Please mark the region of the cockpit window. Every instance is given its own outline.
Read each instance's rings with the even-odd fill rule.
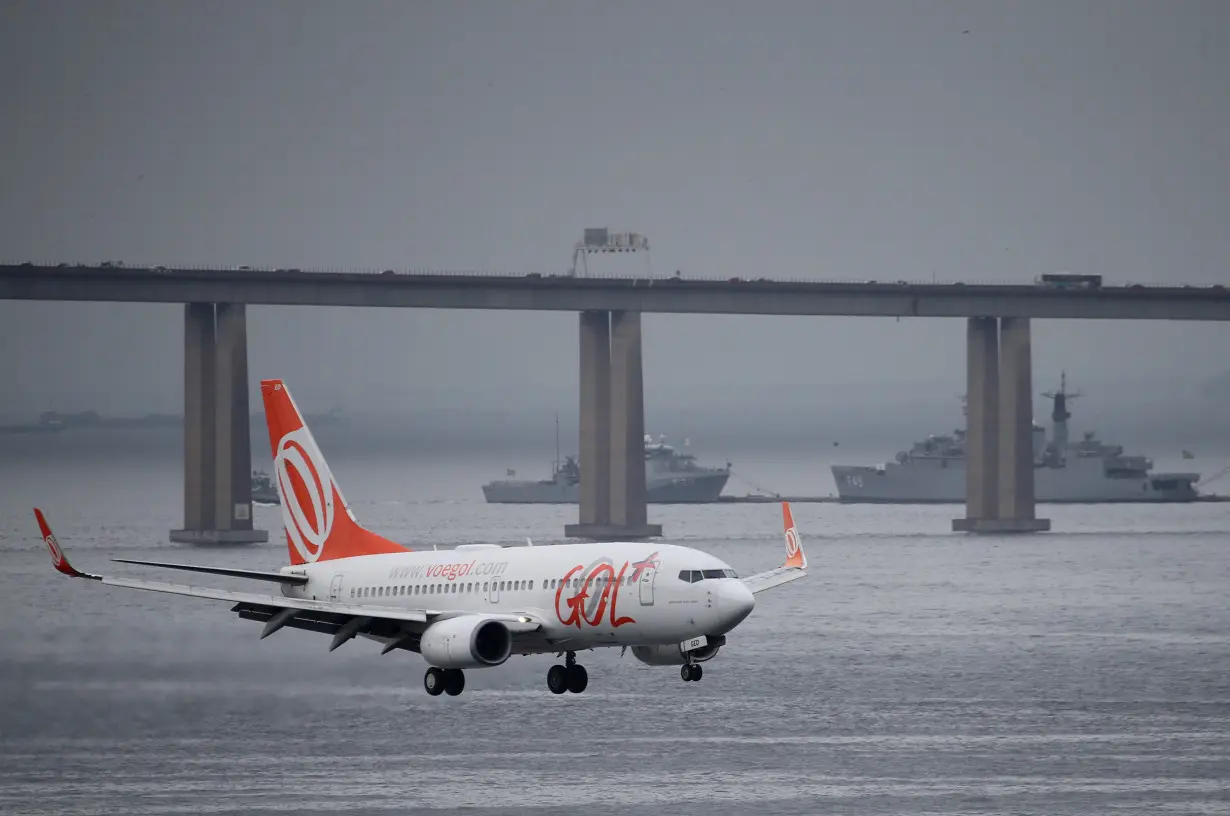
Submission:
[[[682,582],[693,583],[708,579],[733,578],[737,578],[736,572],[732,569],[709,569],[705,570],[681,570],[678,577]]]

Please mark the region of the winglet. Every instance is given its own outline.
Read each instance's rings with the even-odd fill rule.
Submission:
[[[42,511],[38,508],[34,508],[34,513],[44,542],[50,552],[54,568],[63,574],[73,577],[77,577],[97,579],[101,577],[78,571],[72,566],[63,552]]]
[[[789,502],[782,501],[784,528],[784,533],[787,557],[784,567],[800,569],[807,569],[807,559],[802,547],[794,520]]]

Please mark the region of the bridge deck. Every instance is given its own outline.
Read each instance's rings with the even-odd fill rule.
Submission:
[[[163,269],[158,268],[13,265],[0,267],[0,299],[19,300],[181,303],[192,302],[403,308],[545,310],[559,311],[614,310],[667,313],[921,317],[1026,317],[1052,319],[1149,319],[1215,321],[1230,320],[1230,291],[1221,286],[1106,286],[1091,290],[1050,288],[1031,284],[869,283],[758,279],[746,280],[427,273],[386,274],[289,270]]]

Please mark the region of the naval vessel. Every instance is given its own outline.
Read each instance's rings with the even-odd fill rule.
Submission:
[[[251,501],[256,504],[281,505],[280,497],[271,477],[263,471],[253,471],[251,478]]]
[[[1154,473],[1152,460],[1145,456],[1124,455],[1122,446],[1102,442],[1093,431],[1086,431],[1079,441],[1068,441],[1069,402],[1081,394],[1066,391],[1066,375],[1061,375],[1060,389],[1042,395],[1052,401],[1052,433],[1048,441],[1045,428],[1034,422],[1032,431],[1035,496],[1039,503],[1099,503],[1190,502],[1200,498],[1195,486],[1200,478],[1198,473]],[[964,503],[966,431],[957,428],[952,434],[934,435],[897,454],[896,461],[872,466],[835,465],[831,468],[841,503],[887,503],[891,504]]]
[[[697,503],[717,503],[731,473],[729,461],[724,467],[705,466],[698,463],[693,455],[680,451],[665,442],[665,438],[660,436],[656,441],[647,433],[644,438],[647,502],[658,504]],[[579,502],[580,467],[576,456],[568,456],[561,462],[557,454],[550,479],[540,480],[497,480],[481,486],[487,503],[562,504],[575,504]],[[509,471],[507,476],[515,476],[515,472]]]

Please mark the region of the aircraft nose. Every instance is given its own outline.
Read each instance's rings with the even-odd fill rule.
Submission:
[[[741,581],[737,579],[729,579],[722,582],[718,591],[719,599],[718,607],[724,625],[727,631],[734,628],[750,615],[755,605],[755,597],[749,588]]]

